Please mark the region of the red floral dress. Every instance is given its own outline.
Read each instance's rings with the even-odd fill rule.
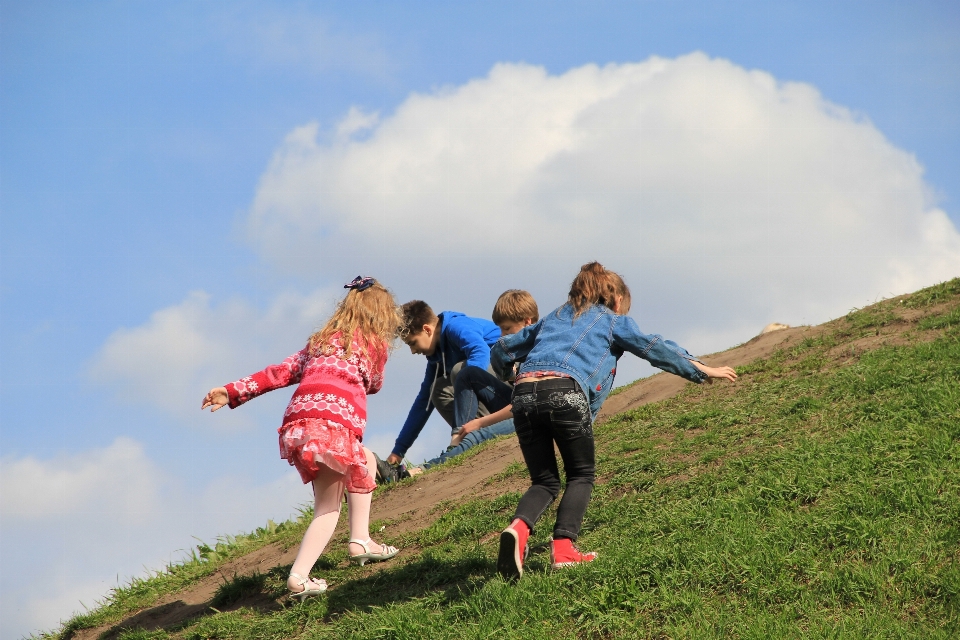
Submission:
[[[272,390],[300,383],[286,409],[282,425],[278,430],[281,457],[297,468],[304,483],[312,482],[322,465],[344,475],[347,491],[353,493],[369,493],[375,489],[375,474],[368,471],[361,443],[366,425],[366,395],[380,391],[387,354],[387,345],[369,346],[366,357],[361,353],[359,332],[354,338],[350,358],[346,357],[339,332],[330,339],[335,351],[330,356],[311,351],[309,345],[278,364],[226,385],[230,407],[234,408],[257,396]]]

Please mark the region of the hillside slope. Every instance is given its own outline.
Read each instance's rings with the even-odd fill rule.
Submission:
[[[607,400],[597,427],[598,483],[580,544],[602,553],[595,565],[557,574],[547,572],[549,524],[536,532],[528,572],[517,587],[502,583],[493,569],[497,536],[527,482],[514,438],[500,439],[452,463],[377,492],[373,513],[384,540],[405,549],[395,561],[361,568],[347,565],[343,531],[314,570],[332,584],[327,596],[298,605],[286,598],[283,583],[307,518],[199,548],[192,560],[114,592],[101,608],[72,620],[52,638],[477,637],[731,637],[877,636],[951,637],[960,615],[960,278],[910,295],[884,301],[825,324],[774,332],[705,359],[738,367],[739,383],[696,386],[664,373],[640,381]]]

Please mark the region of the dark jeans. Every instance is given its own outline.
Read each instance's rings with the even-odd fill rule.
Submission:
[[[532,485],[520,500],[514,517],[522,519],[532,530],[539,518],[560,492],[561,484],[554,448],[554,442],[563,461],[567,481],[566,489],[559,505],[553,537],[577,540],[595,480],[595,452],[590,409],[586,396],[573,379],[562,378],[539,381],[522,380],[515,387],[512,400],[515,426],[521,450],[532,480]]]
[[[455,413],[456,395],[456,382],[459,378],[460,372],[468,368],[464,360],[453,365],[449,376],[438,376],[434,383],[431,395],[431,402],[436,410],[451,428],[451,435],[460,430]],[[475,414],[463,422],[474,418],[488,415],[490,412],[482,402]]]
[[[511,403],[512,387],[499,379],[488,371],[474,366],[465,366],[459,372],[454,382],[454,409],[456,429],[458,430],[466,423],[478,416],[478,411],[481,401],[490,413],[495,413]]]

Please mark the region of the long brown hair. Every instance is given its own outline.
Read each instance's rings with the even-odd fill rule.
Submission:
[[[580,271],[573,281],[568,296],[568,302],[574,310],[575,319],[594,304],[601,304],[613,310],[617,303],[617,298],[621,297],[619,313],[624,314],[628,313],[631,305],[631,298],[629,289],[619,274],[605,268],[598,262],[594,261],[583,265]]]
[[[401,329],[403,320],[400,310],[392,293],[376,281],[372,285],[363,291],[351,289],[338,304],[336,309],[325,325],[311,336],[308,343],[311,352],[329,355],[336,351],[330,339],[339,332],[341,345],[345,350],[345,357],[349,358],[352,354],[352,341],[356,337],[362,356],[380,356],[391,348]]]

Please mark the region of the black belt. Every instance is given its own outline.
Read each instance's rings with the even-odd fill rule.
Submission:
[[[530,378],[523,378],[517,381],[515,389],[519,390],[520,386],[526,384],[535,384],[537,390],[562,389],[574,389],[579,390],[579,386],[575,379],[568,377],[552,378],[544,379],[532,377]]]

